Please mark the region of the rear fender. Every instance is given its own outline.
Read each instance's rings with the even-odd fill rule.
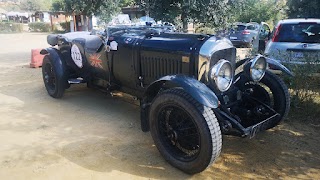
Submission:
[[[62,77],[66,75],[66,65],[65,61],[60,57],[62,57],[60,53],[57,49],[53,48],[45,48],[47,49],[42,49],[40,52],[40,54],[44,55],[49,56],[50,60],[50,61],[55,68],[56,70],[56,72],[55,72],[58,77]]]
[[[150,84],[144,94],[144,98],[141,102],[141,127],[144,132],[148,131],[149,129],[148,114],[149,108],[153,99],[154,99],[161,89],[176,88],[181,88],[188,93],[197,101],[201,104],[208,107],[213,108],[217,108],[219,105],[219,101],[217,97],[214,92],[201,82],[193,78],[187,76],[181,75],[170,75],[161,78],[157,80]]]

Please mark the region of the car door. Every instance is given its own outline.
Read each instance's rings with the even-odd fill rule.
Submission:
[[[257,33],[253,43],[253,49],[254,51],[263,52],[265,48],[266,44],[270,37],[271,33],[270,28],[268,24],[264,22],[261,22],[259,27],[258,29],[258,33]]]

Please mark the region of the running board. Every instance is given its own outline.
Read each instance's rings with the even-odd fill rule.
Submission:
[[[76,84],[85,83],[85,81],[81,78],[78,78],[74,79],[69,79],[68,82],[70,84]]]

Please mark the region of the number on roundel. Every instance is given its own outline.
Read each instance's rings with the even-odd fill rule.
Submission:
[[[80,68],[84,67],[83,66],[82,56],[80,50],[77,45],[74,44],[71,49],[71,55],[72,59],[76,65]]]

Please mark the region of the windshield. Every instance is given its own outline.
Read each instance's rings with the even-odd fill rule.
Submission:
[[[174,32],[174,26],[161,25],[153,26],[122,26],[118,25],[120,26],[109,26],[106,30],[109,36],[120,36],[124,34],[129,34],[133,36],[138,36],[145,35],[147,32],[155,34],[158,34],[166,32]]]
[[[298,24],[282,24],[279,32],[278,39],[279,37],[278,42],[292,42],[311,43],[320,43],[320,24],[312,23],[300,23]]]

